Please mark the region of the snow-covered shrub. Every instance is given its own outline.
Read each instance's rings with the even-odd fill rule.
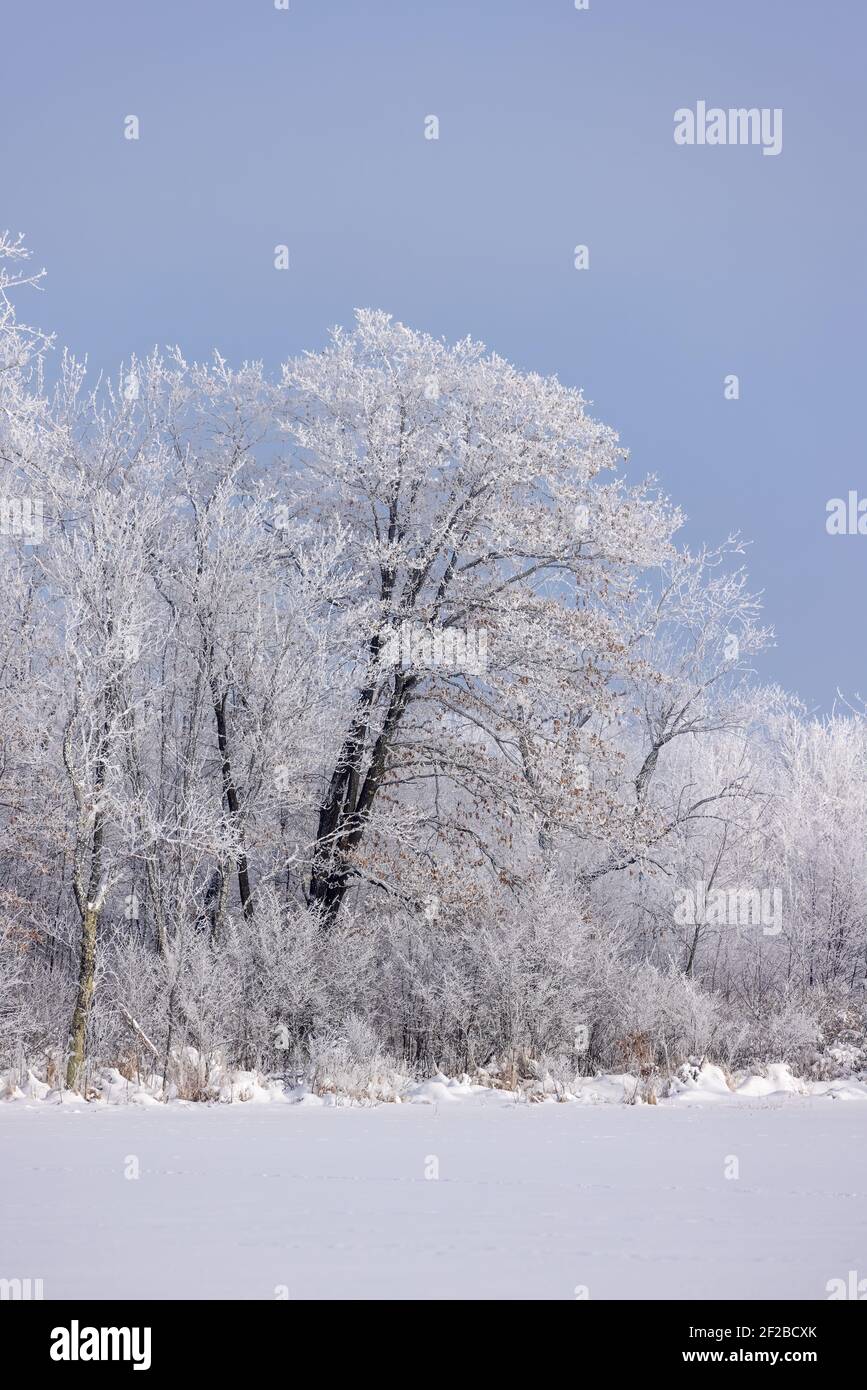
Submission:
[[[623,1070],[654,1067],[670,1071],[691,1056],[705,1057],[713,1053],[721,1030],[722,1009],[714,996],[702,991],[694,981],[673,969],[662,971],[649,963],[643,963],[625,975],[619,997],[614,1003],[617,1037],[612,1039]]]
[[[306,1049],[309,1062],[307,1074],[311,1088],[317,1094],[335,1094],[358,1100],[394,1100],[407,1085],[407,1077],[401,1071],[396,1059],[387,1055],[369,1024],[357,1014],[351,1013],[339,1027],[324,1028],[315,1032],[308,1040]]]

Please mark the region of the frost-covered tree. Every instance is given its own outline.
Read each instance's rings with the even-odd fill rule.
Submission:
[[[390,880],[396,861],[426,862],[440,841],[468,868],[486,866],[508,876],[512,842],[524,817],[543,824],[582,816],[580,728],[612,700],[612,688],[638,672],[627,642],[629,605],[637,573],[667,557],[679,517],[647,484],[629,488],[617,471],[624,458],[614,433],[588,416],[581,393],[549,378],[523,373],[470,339],[451,347],[366,310],[351,333],[335,332],[328,350],[306,356],[284,369],[286,429],[296,445],[301,495],[321,526],[347,534],[347,560],[362,583],[354,599],[357,687],[320,807],[309,894],[330,919],[337,911],[353,878]]]

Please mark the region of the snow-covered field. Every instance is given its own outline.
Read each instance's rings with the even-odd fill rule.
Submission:
[[[867,1110],[862,1087],[855,1083],[832,1094],[805,1096],[786,1091],[727,1097],[701,1088],[660,1105],[520,1103],[500,1092],[430,1086],[415,1097],[423,1103],[366,1107],[310,1104],[157,1105],[49,1104],[22,1098],[0,1106],[0,1278],[42,1278],[45,1298],[244,1298],[417,1298],[574,1299],[583,1286],[591,1298],[827,1298],[827,1281],[867,1270]]]

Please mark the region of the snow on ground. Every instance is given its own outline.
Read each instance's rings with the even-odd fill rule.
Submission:
[[[826,1298],[829,1279],[867,1275],[867,1090],[861,1082],[834,1083],[821,1094],[799,1095],[781,1074],[753,1079],[752,1093],[735,1095],[712,1075],[660,1105],[599,1104],[588,1090],[584,1104],[527,1104],[509,1094],[438,1080],[417,1087],[411,1104],[366,1107],[316,1104],[122,1105],[51,1104],[23,1097],[0,1106],[0,1278],[42,1278],[46,1298],[273,1298],[282,1285],[289,1298],[418,1298],[573,1299],[582,1285],[592,1298]]]

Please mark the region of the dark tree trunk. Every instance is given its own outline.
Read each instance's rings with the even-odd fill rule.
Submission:
[[[326,925],[334,920],[344,899],[352,871],[352,857],[362,840],[373,806],[386,772],[388,755],[401,719],[409,702],[414,680],[400,673],[395,676],[394,686],[381,729],[374,741],[366,773],[362,779],[362,769],[369,728],[373,690],[364,690],[356,717],[343,745],[320,810],[308,896],[309,901],[322,909]]]
[[[226,716],[227,691],[220,693],[215,680],[212,680],[213,705],[216,723],[218,747],[221,760],[221,774],[224,800],[231,820],[236,829],[240,827],[241,820],[239,799],[232,775]],[[237,875],[240,899],[244,916],[247,920],[253,916],[253,905],[247,856],[242,847],[237,858]]]

